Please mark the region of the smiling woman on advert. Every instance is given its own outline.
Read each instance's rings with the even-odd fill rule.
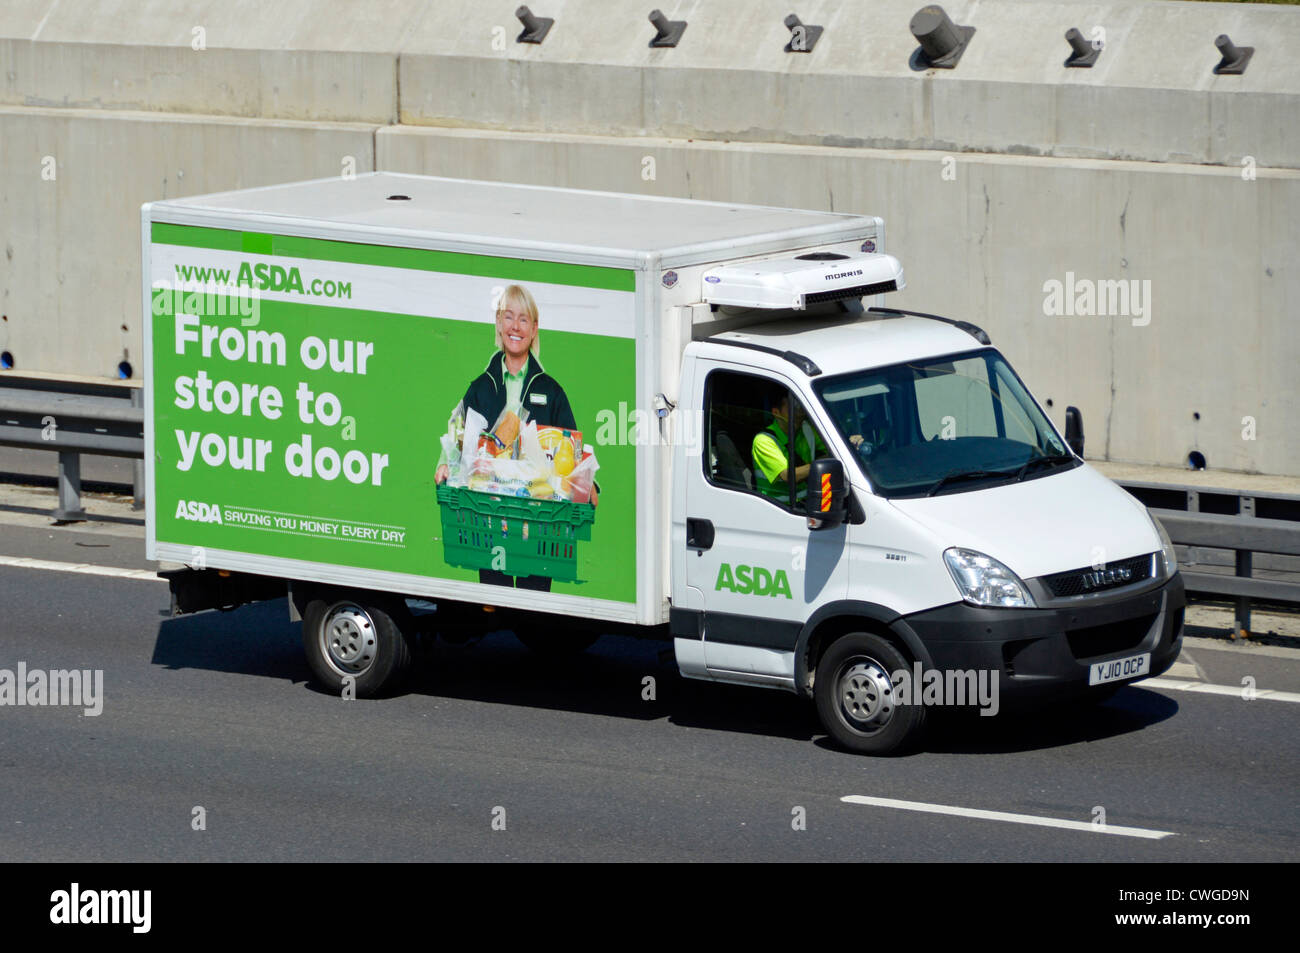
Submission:
[[[559,427],[577,431],[575,418],[563,388],[545,372],[538,356],[540,351],[538,307],[531,293],[521,285],[513,284],[504,289],[498,303],[495,319],[495,350],[483,371],[469,385],[462,401],[465,411],[474,410],[490,424],[508,411],[514,415],[515,429],[523,418],[542,427]],[[549,591],[550,578],[534,576],[512,577],[494,570],[484,569],[479,572],[483,582]],[[450,472],[446,462],[439,464],[435,473],[435,483],[445,483]]]

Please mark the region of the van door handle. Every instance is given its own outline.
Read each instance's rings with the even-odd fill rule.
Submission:
[[[713,524],[708,519],[694,518],[687,518],[687,547],[702,551],[710,549],[714,543],[715,533]]]

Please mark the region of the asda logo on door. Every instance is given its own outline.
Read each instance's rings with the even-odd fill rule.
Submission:
[[[728,590],[738,594],[776,597],[783,596],[788,599],[793,599],[786,572],[782,570],[771,571],[762,567],[739,564],[734,568],[729,564],[722,562],[715,586],[716,591]]]

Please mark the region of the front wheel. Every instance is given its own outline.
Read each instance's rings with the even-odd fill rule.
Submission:
[[[817,666],[814,683],[814,699],[821,722],[833,739],[843,747],[858,753],[881,755],[896,753],[914,744],[923,731],[925,711],[921,704],[899,704],[891,674],[908,669],[909,663],[895,647],[881,637],[867,633],[851,633],[835,641],[824,653]]]
[[[397,687],[410,667],[411,653],[406,637],[391,611],[381,604],[369,604],[359,599],[332,596],[322,599],[312,599],[303,612],[303,644],[308,663],[314,677],[327,690],[341,693],[350,682],[358,698],[376,697]]]

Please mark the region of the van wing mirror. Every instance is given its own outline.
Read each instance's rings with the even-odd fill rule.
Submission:
[[[847,488],[843,466],[839,460],[832,458],[820,458],[811,463],[807,480],[806,513],[810,529],[827,529],[836,527],[843,523],[846,514]]]
[[[1068,447],[1074,454],[1082,458],[1084,451],[1084,431],[1081,412],[1077,407],[1071,406],[1066,408],[1065,425],[1065,439]]]

